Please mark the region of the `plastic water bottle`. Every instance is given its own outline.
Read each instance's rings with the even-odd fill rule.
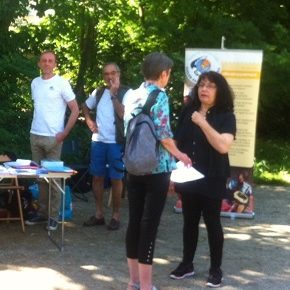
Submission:
[[[64,218],[65,220],[69,220],[72,219],[73,214],[73,210],[71,194],[71,190],[69,186],[67,184],[65,187],[65,203]],[[62,201],[61,204],[59,215],[59,219],[62,219]]]

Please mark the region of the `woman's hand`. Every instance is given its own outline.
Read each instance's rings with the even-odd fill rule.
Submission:
[[[207,139],[207,140],[212,146],[217,151],[222,154],[228,153],[229,150],[233,142],[234,138],[233,134],[227,133],[220,133],[213,128],[207,121],[204,115],[199,112],[195,111],[192,115],[191,118],[192,122],[199,126],[205,135]]]
[[[173,139],[171,138],[165,138],[167,139],[163,139],[160,141],[164,148],[168,151],[175,157],[179,160],[183,162],[185,165],[189,167],[193,165],[192,164],[191,160],[187,155],[179,150],[176,145]]]
[[[196,111],[192,114],[191,118],[192,122],[199,126],[204,122],[206,122],[206,119],[204,115],[197,111]]]
[[[180,152],[180,153],[177,157],[177,159],[184,163],[184,164],[186,167],[190,167],[192,166],[192,162],[190,158],[189,158],[187,154]]]

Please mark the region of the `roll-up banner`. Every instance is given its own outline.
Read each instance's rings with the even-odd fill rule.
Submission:
[[[228,195],[223,201],[221,212],[222,216],[236,218],[234,217],[254,218],[254,194],[252,188],[252,171],[254,163],[255,144],[256,134],[257,110],[259,93],[261,70],[262,66],[263,52],[259,50],[212,49],[198,49],[188,48],[185,52],[185,77],[184,96],[189,95],[191,90],[196,83],[199,76],[204,72],[211,70],[219,72],[225,77],[235,93],[235,113],[237,121],[237,135],[229,153],[231,169],[231,176],[227,183]]]

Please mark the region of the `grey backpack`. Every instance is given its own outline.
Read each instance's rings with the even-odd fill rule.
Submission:
[[[155,102],[160,90],[156,89],[149,94],[148,98],[141,111],[132,118],[129,122],[127,129],[125,149],[123,160],[126,169],[130,174],[137,175],[141,175],[150,174],[154,168],[158,165],[159,155],[159,142],[156,135],[154,124],[150,116],[150,110]]]

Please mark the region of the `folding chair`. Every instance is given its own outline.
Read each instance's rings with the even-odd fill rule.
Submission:
[[[77,198],[85,201],[89,201],[85,194],[91,190],[91,177],[89,173],[89,149],[83,158],[80,149],[79,141],[77,139],[73,139],[64,141],[62,149],[62,158],[68,166],[77,172],[76,174],[72,176],[67,182],[71,189],[73,195]]]

